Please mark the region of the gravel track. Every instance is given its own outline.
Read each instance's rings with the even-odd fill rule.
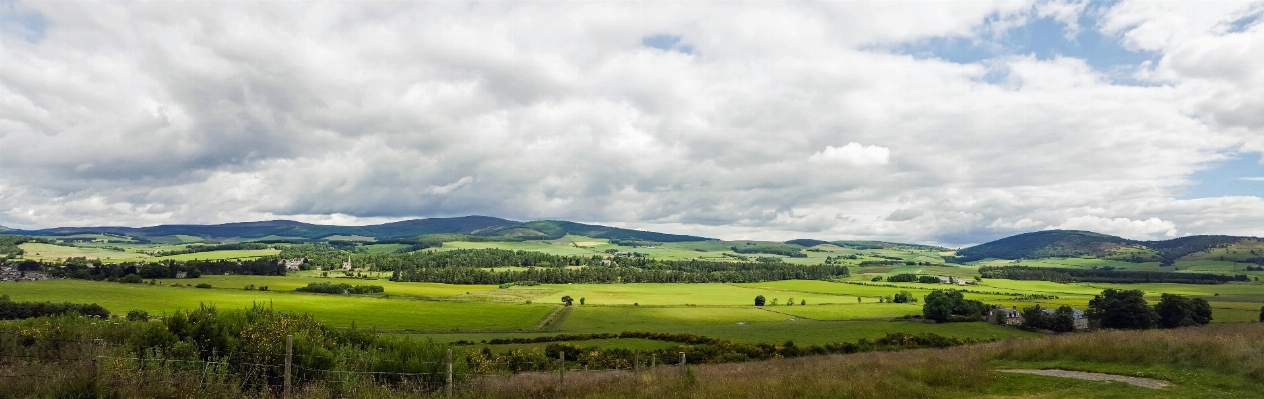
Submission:
[[[1086,372],[1051,369],[1038,370],[1032,369],[1000,369],[999,372],[1028,374],[1057,377],[1068,378],[1092,381],[1108,381],[1121,382],[1140,387],[1155,389],[1163,388],[1171,385],[1170,382],[1161,380],[1137,377],[1133,377],[1110,374]]]

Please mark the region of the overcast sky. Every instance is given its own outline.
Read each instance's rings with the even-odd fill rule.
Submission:
[[[1141,239],[1207,234],[1264,235],[1264,2],[1078,2],[1074,1],[836,2],[326,2],[3,2],[0,8],[0,224],[11,228],[225,222],[277,219],[346,224],[479,214],[519,220],[559,219],[732,239],[875,239],[962,245],[1044,228],[1083,229]]]

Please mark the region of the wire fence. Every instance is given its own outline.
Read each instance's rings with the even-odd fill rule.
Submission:
[[[53,371],[64,371],[65,367],[51,368],[38,366],[74,364],[90,368],[94,382],[107,379],[126,370],[166,370],[197,371],[200,377],[197,382],[200,386],[220,386],[239,390],[268,389],[287,398],[295,387],[311,384],[345,384],[360,381],[388,381],[450,396],[463,384],[485,379],[510,378],[524,374],[555,375],[559,390],[565,383],[567,374],[583,373],[639,372],[667,368],[679,368],[683,373],[687,363],[685,353],[679,352],[677,358],[663,359],[650,355],[643,358],[638,350],[633,361],[614,365],[574,358],[579,354],[559,352],[556,361],[481,361],[480,365],[484,371],[471,371],[468,366],[469,358],[454,358],[452,349],[447,350],[446,361],[404,361],[371,356],[341,357],[338,364],[328,368],[306,366],[296,360],[321,358],[321,356],[293,353],[292,336],[287,336],[287,352],[281,353],[236,351],[218,355],[213,359],[173,358],[167,355],[168,347],[138,347],[95,340],[74,340],[30,337],[22,334],[0,331],[0,335],[12,335],[58,346],[55,350],[65,352],[78,352],[78,356],[8,353],[0,353],[0,378],[59,379]],[[396,363],[425,368],[433,371],[387,371],[338,369],[343,367],[385,363]],[[242,357],[257,359],[276,359],[276,362],[247,362],[222,360]],[[120,356],[119,353],[138,354],[151,353],[155,356]],[[29,342],[17,342],[18,348],[35,345]]]

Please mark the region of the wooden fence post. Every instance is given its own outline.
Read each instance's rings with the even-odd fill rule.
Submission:
[[[291,369],[293,350],[293,335],[287,335],[286,342],[286,353],[284,367],[284,379],[283,394],[285,398],[291,397]]]
[[[452,349],[447,349],[446,366],[446,381],[445,388],[447,397],[450,398],[452,397],[453,389],[453,356]]]
[[[635,352],[634,358],[633,369],[634,373],[639,371],[639,350],[638,348]]]
[[[686,358],[686,354],[683,352],[679,352],[680,358],[679,362],[681,371],[683,376],[687,371]]]
[[[651,372],[656,366],[656,354],[655,354],[651,356],[651,365],[650,363]]]

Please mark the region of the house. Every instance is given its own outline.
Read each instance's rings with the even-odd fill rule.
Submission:
[[[606,259],[601,261],[602,266],[618,266],[618,263],[612,260]]]
[[[999,307],[991,310],[988,315],[988,322],[995,324],[1003,324],[1007,326],[1018,326],[1023,324],[1023,317],[1016,307],[1014,308],[1009,308]]]
[[[351,260],[350,256],[348,256],[348,260],[342,263],[341,270],[348,271],[352,270]]]
[[[944,276],[939,276],[938,278],[941,284],[949,284],[953,283],[953,281],[952,277]]]
[[[178,279],[182,279],[187,277],[187,272],[177,272],[176,274],[176,278]]]
[[[296,259],[283,259],[278,263],[284,264],[287,271],[296,271],[300,270],[301,265],[306,261],[302,258],[298,258]]]

